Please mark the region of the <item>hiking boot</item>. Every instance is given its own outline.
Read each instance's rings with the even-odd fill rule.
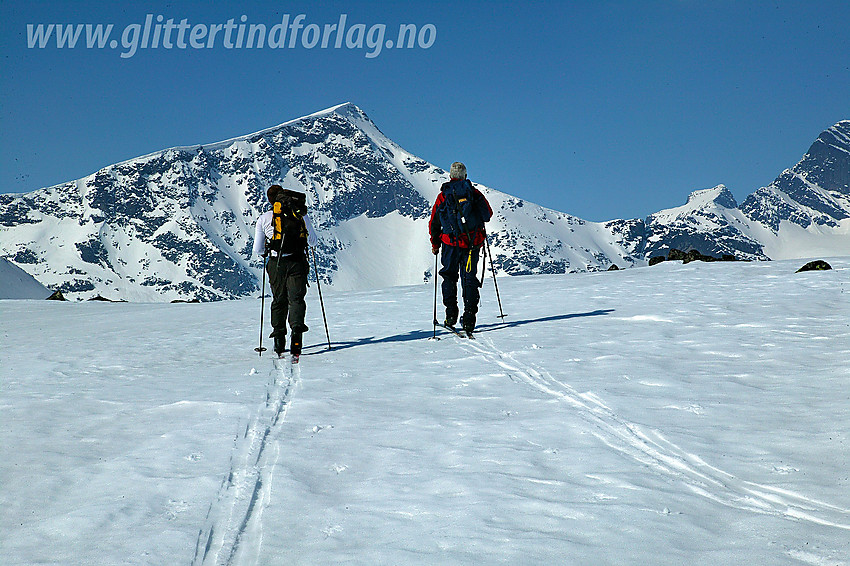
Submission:
[[[470,333],[474,330],[476,323],[476,315],[473,313],[465,312],[462,317],[462,326],[463,330]]]
[[[293,357],[296,357],[300,356],[302,349],[302,333],[293,331],[291,339],[290,351]]]
[[[459,311],[458,307],[446,307],[446,317],[444,323],[447,326],[453,327],[457,322]]]
[[[286,351],[286,339],[285,335],[283,336],[274,336],[274,349],[275,353],[279,356]]]

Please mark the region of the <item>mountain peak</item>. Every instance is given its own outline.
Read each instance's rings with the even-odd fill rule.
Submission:
[[[840,224],[850,217],[850,120],[843,120],[821,133],[800,161],[793,167],[784,171],[768,186],[759,189],[748,197],[740,208],[749,219],[763,224],[778,234],[782,222],[788,222],[806,230],[811,226],[830,228],[839,228]]]
[[[848,133],[850,133],[850,120],[841,120],[833,126],[826,131],[841,133],[840,134],[844,137],[850,142],[850,137],[848,137]]]
[[[734,197],[725,185],[721,184],[711,188],[694,191],[688,196],[687,204],[690,207],[702,207],[708,205],[717,205],[729,208],[735,208],[738,206]]]
[[[823,132],[812,145],[809,150],[809,154],[813,154],[814,159],[826,158],[833,162],[837,160],[850,163],[850,120],[843,120]],[[840,179],[830,179],[824,187],[829,190],[838,190],[850,196],[850,178],[842,175]]]
[[[651,215],[651,218],[657,219],[666,218],[670,219],[690,217],[697,210],[715,209],[719,207],[733,209],[737,207],[737,202],[732,194],[725,185],[721,184],[711,188],[697,190],[690,193],[687,200],[686,204],[676,207],[663,210]]]
[[[345,118],[349,118],[353,116],[358,117],[366,117],[365,113],[355,104],[351,102],[344,102],[314,113],[292,120],[283,123],[270,129],[278,128],[294,124],[306,120],[310,120],[325,117],[335,113]]]

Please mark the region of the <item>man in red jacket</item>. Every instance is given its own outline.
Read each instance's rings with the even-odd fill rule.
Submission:
[[[477,263],[481,247],[487,236],[483,225],[492,217],[492,210],[484,195],[468,180],[465,164],[455,161],[450,170],[451,180],[443,184],[432,210],[429,227],[433,255],[437,255],[442,249],[441,259],[442,267],[439,272],[443,279],[442,286],[443,303],[446,309],[445,325],[454,326],[458,320],[457,283],[460,278],[462,288],[464,311],[461,321],[464,330],[471,333],[475,328],[481,282],[477,278]]]

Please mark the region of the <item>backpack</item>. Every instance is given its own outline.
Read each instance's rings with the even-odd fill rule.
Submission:
[[[471,244],[475,233],[484,227],[484,218],[482,218],[481,207],[474,189],[470,181],[465,180],[460,182],[452,182],[444,184],[442,190],[445,199],[438,209],[439,218],[443,234],[449,234],[452,240],[457,240],[460,236],[466,235]]]
[[[305,194],[285,189],[278,191],[278,196],[273,205],[273,211],[272,224],[274,229],[272,238],[267,244],[268,249],[273,250],[282,255],[299,254],[305,254],[307,246],[307,230],[303,218],[307,211]]]

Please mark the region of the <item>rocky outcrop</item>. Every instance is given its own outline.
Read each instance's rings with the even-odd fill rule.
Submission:
[[[820,271],[831,270],[832,268],[830,264],[823,260],[816,260],[809,262],[796,271],[798,273],[808,271]]]

